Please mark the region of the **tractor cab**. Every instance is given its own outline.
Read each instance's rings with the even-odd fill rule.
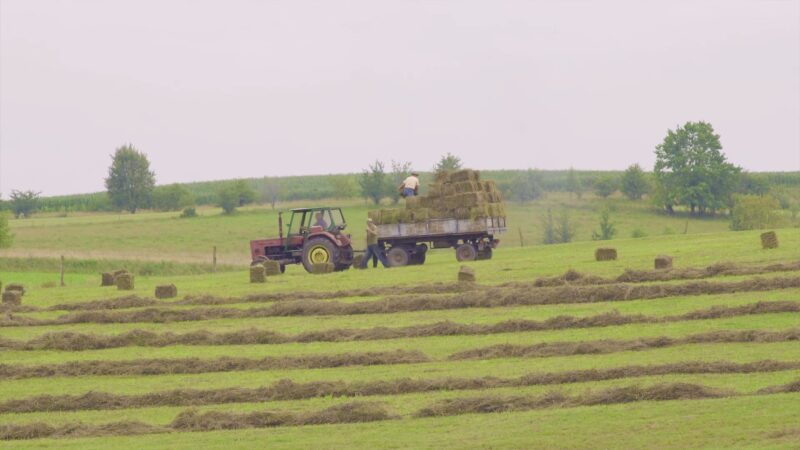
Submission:
[[[315,208],[297,208],[289,210],[291,214],[286,227],[286,233],[284,237],[284,227],[283,212],[279,213],[278,221],[279,237],[275,238],[254,240],[250,242],[252,264],[258,264],[266,260],[280,261],[282,271],[286,264],[302,264],[309,273],[314,264],[332,263],[335,270],[346,270],[352,262],[353,254],[350,236],[343,233],[347,223],[340,208],[322,207]]]

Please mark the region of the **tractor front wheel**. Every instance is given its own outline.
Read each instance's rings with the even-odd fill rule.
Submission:
[[[303,265],[307,272],[311,273],[313,264],[321,264],[330,263],[335,264],[338,260],[339,249],[329,240],[325,238],[312,238],[306,242],[303,248],[302,261]]]

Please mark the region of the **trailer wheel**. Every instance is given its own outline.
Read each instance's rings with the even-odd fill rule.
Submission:
[[[392,247],[387,253],[387,258],[389,261],[391,267],[399,267],[408,265],[411,259],[409,252],[405,248],[401,247]]]
[[[492,251],[491,247],[487,247],[482,250],[477,251],[476,259],[479,260],[488,260],[492,258]]]
[[[338,250],[334,244],[329,240],[325,238],[313,238],[306,242],[303,249],[302,262],[306,270],[311,273],[313,263],[314,264],[327,263],[334,263],[338,258]]]
[[[420,265],[424,264],[426,259],[426,255],[425,252],[418,252],[411,256],[410,260],[410,264],[415,265]]]
[[[471,244],[465,243],[460,245],[456,249],[456,257],[458,261],[472,261],[476,259],[477,255],[477,249]]]

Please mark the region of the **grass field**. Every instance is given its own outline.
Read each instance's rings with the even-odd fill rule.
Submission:
[[[274,233],[275,213],[256,208],[228,218],[206,209],[200,218],[185,221],[165,213],[47,217],[11,222],[17,237],[15,248],[0,255],[0,281],[26,284],[22,307],[6,307],[0,322],[0,431],[3,448],[256,448],[798,448],[800,427],[800,228],[778,228],[779,249],[761,250],[758,232],[729,232],[724,220],[689,220],[685,218],[654,215],[646,206],[612,199],[621,238],[601,243],[618,249],[617,261],[595,262],[589,236],[597,220],[597,202],[552,197],[544,202],[510,208],[513,228],[491,260],[469,263],[477,272],[478,284],[456,283],[458,264],[450,251],[431,251],[425,265],[312,276],[296,266],[262,284],[248,284],[247,239]],[[580,240],[571,244],[539,245],[542,211],[569,201]],[[98,271],[110,256],[137,272],[135,291],[100,288]],[[26,258],[64,253],[71,257],[65,287],[43,287],[59,278],[53,266]],[[174,282],[180,291],[177,299],[153,300],[154,286]],[[226,270],[204,274],[211,245],[217,245]],[[367,207],[343,203],[356,234]],[[653,272],[655,255],[673,255],[675,270]],[[585,276],[569,281],[555,279],[571,268]],[[644,230],[646,237],[631,239],[633,229]],[[141,263],[164,260],[160,267]],[[526,245],[520,248],[519,227]]]

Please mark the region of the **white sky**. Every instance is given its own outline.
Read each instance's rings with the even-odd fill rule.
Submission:
[[[729,160],[749,170],[800,170],[800,0],[772,1],[402,1],[111,0],[91,1],[0,0],[0,191],[6,199],[10,189],[35,189],[49,195],[102,190],[112,151],[127,142],[148,154],[159,183],[229,178],[361,171],[373,159],[411,161],[416,168],[429,169],[442,153],[451,151],[475,168],[622,169],[635,161],[652,168],[654,148],[669,129],[690,120],[707,120],[715,126]]]

